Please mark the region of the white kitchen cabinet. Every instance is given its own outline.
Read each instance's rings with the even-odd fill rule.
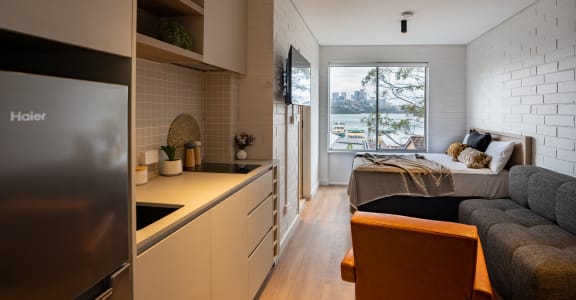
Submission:
[[[212,300],[248,299],[248,262],[245,251],[247,238],[247,220],[245,212],[246,198],[244,188],[220,203],[210,210],[211,214],[211,241],[210,246],[212,250]]]
[[[0,28],[74,45],[128,57],[131,56],[131,38],[133,30],[132,25],[132,0],[100,0],[96,1],[80,0],[54,0],[48,1],[26,0],[0,1]]]
[[[247,29],[247,0],[206,0],[204,3],[204,47],[203,58],[205,63],[243,74],[246,73],[246,51]]]
[[[272,169],[243,187],[167,237],[138,255],[136,262],[136,287],[138,300],[160,299],[251,300],[257,293],[273,265],[275,252],[274,216],[273,173]]]
[[[187,299],[211,299],[210,230],[210,213],[205,213],[179,229],[138,256],[136,260],[137,270],[136,278],[137,300],[149,300],[168,299],[172,300]]]
[[[252,182],[210,210],[211,214],[211,238],[212,258],[212,300],[245,299],[252,299],[260,287],[273,264],[273,245],[272,224],[273,220],[272,191],[272,171],[269,171]]]

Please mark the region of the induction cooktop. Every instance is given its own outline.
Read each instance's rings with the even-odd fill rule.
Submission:
[[[249,164],[227,163],[203,163],[194,167],[185,167],[183,171],[196,172],[200,172],[223,173],[229,173],[246,174],[255,169],[261,166],[260,165],[254,164]]]

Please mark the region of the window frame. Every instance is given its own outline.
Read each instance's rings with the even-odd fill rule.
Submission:
[[[429,111],[428,106],[430,102],[429,97],[430,64],[426,61],[416,61],[410,62],[399,61],[395,62],[328,62],[327,79],[327,130],[326,134],[327,138],[327,153],[347,153],[364,152],[387,153],[427,153],[429,148],[429,134],[428,130],[429,126]],[[331,110],[331,70],[332,67],[425,67],[424,100],[424,127],[423,129],[425,142],[424,145],[424,149],[401,149],[368,149],[362,150],[332,149],[330,144],[331,122],[332,115]],[[376,100],[376,111],[379,111],[379,97]],[[376,84],[376,93],[378,93],[379,84]],[[378,132],[378,122],[376,122],[376,132]]]

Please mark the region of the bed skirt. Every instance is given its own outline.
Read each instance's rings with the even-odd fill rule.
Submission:
[[[410,196],[401,196],[399,195],[386,197],[366,203],[357,207],[359,211],[383,213],[395,214],[413,217],[436,220],[458,222],[458,207],[461,201],[471,198],[469,197],[432,197]]]

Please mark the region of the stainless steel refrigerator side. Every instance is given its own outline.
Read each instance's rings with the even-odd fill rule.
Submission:
[[[3,142],[0,153],[3,164],[0,170],[0,227],[3,231],[3,245],[0,249],[0,299],[74,299],[95,285],[116,285],[120,289],[125,275],[112,276],[123,268],[130,270],[130,197],[128,119],[128,86],[13,72],[0,71],[0,138]]]

